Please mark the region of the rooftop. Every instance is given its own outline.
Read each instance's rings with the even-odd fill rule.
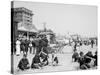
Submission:
[[[24,11],[22,12],[26,12],[32,15],[33,15],[32,11],[24,7],[17,7],[19,8],[14,8],[14,12],[19,12],[17,11],[21,12]]]

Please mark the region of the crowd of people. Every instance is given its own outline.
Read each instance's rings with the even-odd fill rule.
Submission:
[[[18,65],[18,69],[22,70],[23,71],[27,69],[39,69],[43,68],[43,67],[51,64],[53,66],[57,66],[59,62],[58,59],[58,58],[54,52],[52,52],[50,53],[51,55],[50,57],[49,54],[50,50],[49,52],[48,45],[48,41],[46,37],[47,36],[42,37],[39,37],[35,40],[30,40],[24,39],[26,40],[18,39],[16,41],[16,48],[14,52],[18,57],[22,51],[23,56],[21,60],[19,61]],[[78,43],[80,43],[80,46],[82,46],[82,43],[80,42],[74,42],[75,43],[73,47],[73,53],[72,58],[73,62],[77,62],[79,65],[79,69],[89,69],[95,67],[97,67],[97,51],[96,51],[94,56],[91,51],[88,51],[85,55],[84,52],[80,51],[82,52],[78,53],[77,50]],[[30,54],[34,54],[36,56],[33,56],[32,62],[29,62],[28,57],[27,59],[28,51]],[[91,48],[93,48],[93,46],[94,42],[92,40],[91,42]]]
[[[79,69],[83,69],[83,70],[87,69],[96,68],[97,66],[97,51],[96,51],[94,56],[91,51],[88,51],[85,55],[83,52],[77,53],[79,52],[75,51],[72,56],[72,61],[74,62],[78,62],[79,64]]]
[[[39,37],[33,40],[29,39],[28,41],[27,38],[23,40],[23,39],[18,38],[16,41],[15,45],[15,49],[14,49],[13,53],[17,55],[21,55],[19,54],[22,53],[27,55],[27,54],[29,51],[31,55],[33,52],[33,54],[37,53],[38,54],[41,50],[41,49],[45,47],[46,49],[48,45],[48,41],[46,37],[41,37],[43,38]]]
[[[22,71],[29,69],[42,69],[44,66],[51,65],[52,62],[52,66],[57,66],[58,62],[58,60],[57,56],[55,56],[52,52],[52,61],[51,63],[48,59],[50,58],[48,54],[44,52],[43,53],[43,49],[39,54],[35,54],[35,55],[32,60],[32,62],[29,62],[29,61],[26,54],[24,54],[22,59],[20,60],[18,65],[18,69]]]
[[[39,69],[43,67],[44,66],[50,65],[52,62],[52,66],[56,66],[58,64],[58,60],[57,56],[53,53],[51,53],[51,61],[48,60],[50,59],[49,52],[51,51],[48,51],[48,41],[45,35],[44,37],[40,37],[35,40],[30,40],[24,39],[26,40],[17,39],[16,42],[16,50],[14,51],[15,55],[20,56],[21,51],[23,55],[23,56],[21,60],[19,61],[18,65],[18,69],[22,70],[22,71],[27,69],[31,69],[29,68],[34,69]],[[33,62],[29,62],[28,57],[27,59],[28,53],[29,51],[29,53],[34,55],[32,61]]]
[[[90,69],[95,67],[96,69],[97,65],[97,51],[96,49],[94,56],[92,51],[88,51],[86,54],[82,51],[78,52],[77,50],[77,46],[78,47],[83,45],[81,44],[78,46],[76,42],[75,43],[73,47],[73,50],[72,61],[80,63],[79,64],[79,69]],[[95,44],[93,39],[92,41],[91,39],[91,42],[90,43],[92,49],[94,45]],[[85,43],[84,45],[86,45]],[[88,46],[89,46],[89,45],[88,44]]]

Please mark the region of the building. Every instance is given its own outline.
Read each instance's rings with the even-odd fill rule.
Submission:
[[[32,19],[33,15],[32,11],[28,9],[23,7],[18,7],[20,8],[14,8],[14,16],[13,14],[14,18],[14,21],[17,21],[19,24],[20,22],[25,26],[32,25]]]
[[[17,35],[16,33],[17,37],[26,36],[27,38],[28,40],[30,36],[36,36],[37,30],[35,26],[35,24],[34,26],[32,20],[34,13],[33,15],[32,11],[26,8],[22,7],[17,7],[19,8],[12,8],[13,14],[13,22],[17,22]],[[14,23],[13,24],[15,27]],[[15,29],[15,31],[16,31],[16,30]]]

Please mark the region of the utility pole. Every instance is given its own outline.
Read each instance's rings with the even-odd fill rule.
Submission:
[[[43,23],[44,27],[44,31],[46,31],[46,22]]]

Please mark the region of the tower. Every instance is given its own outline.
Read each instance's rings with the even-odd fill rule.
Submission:
[[[19,24],[21,21],[22,25],[25,25],[23,26],[27,28],[29,25],[32,25],[32,18],[33,14],[31,10],[28,9],[23,7],[18,7],[20,8],[14,8],[14,16],[13,14],[14,18],[14,21],[18,22]]]

